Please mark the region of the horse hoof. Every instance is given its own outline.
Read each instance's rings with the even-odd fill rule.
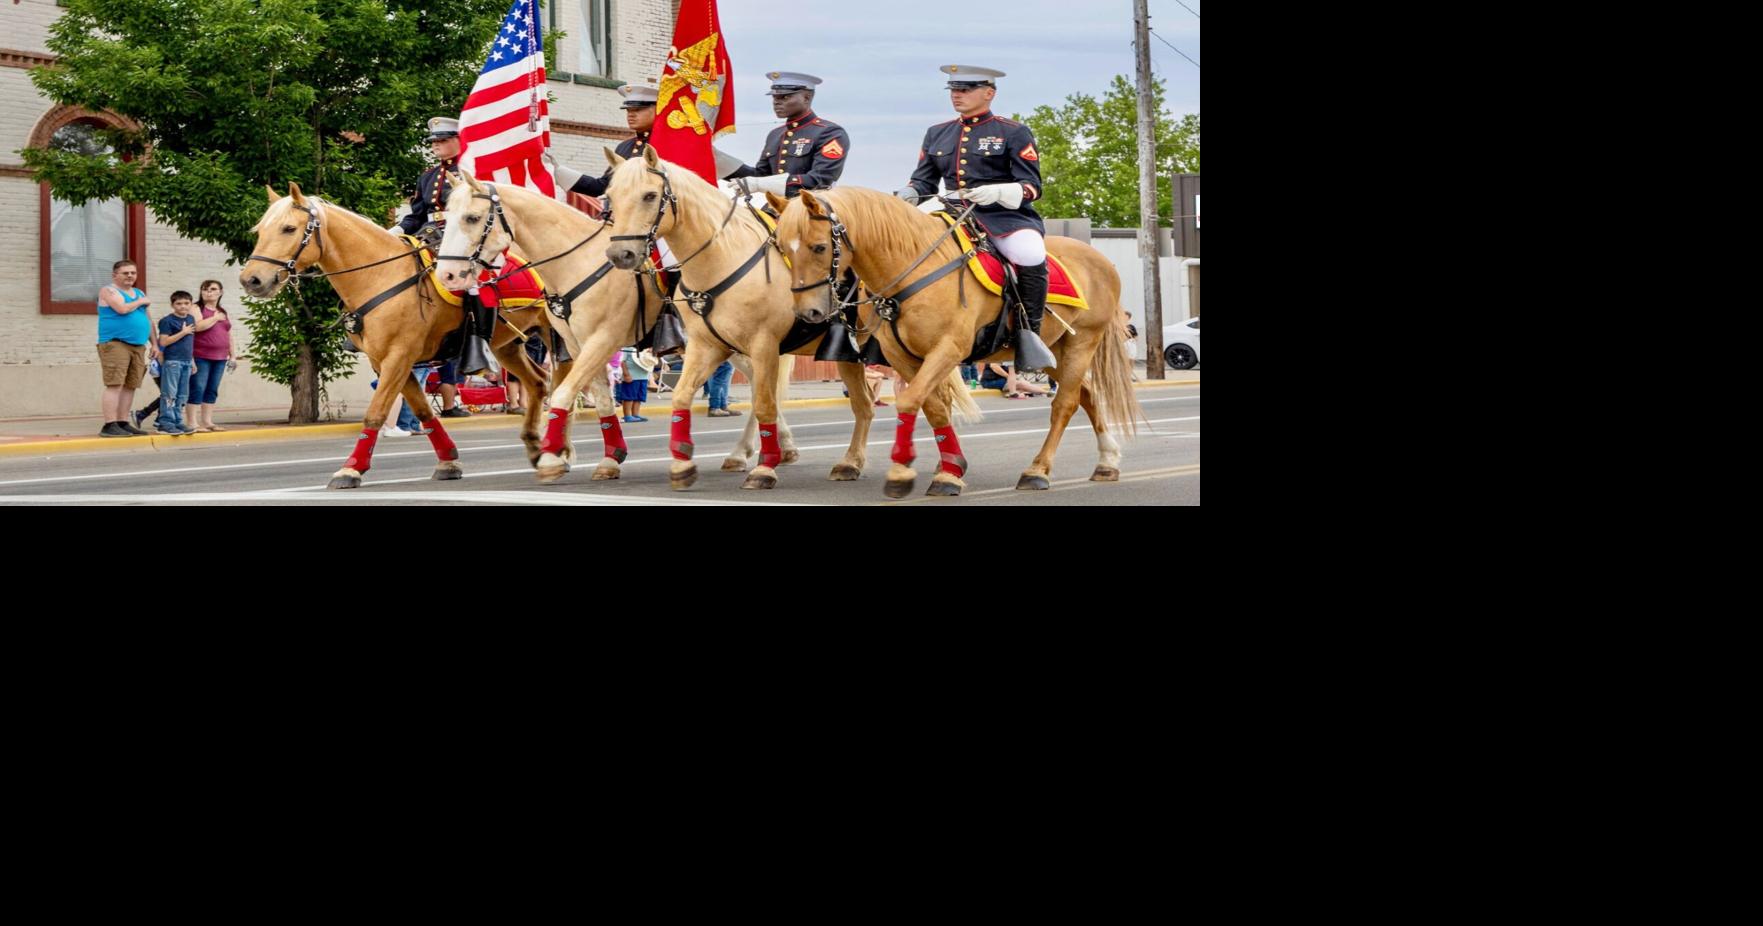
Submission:
[[[462,466],[457,461],[447,461],[438,464],[432,475],[432,479],[436,481],[445,481],[458,480],[463,478]]]
[[[777,481],[775,473],[762,470],[754,470],[742,484],[742,489],[757,490],[767,490],[775,488]]]
[[[833,468],[829,476],[829,481],[856,481],[860,476],[860,470],[856,467],[842,463]]]
[[[621,475],[621,469],[615,466],[608,466],[603,464],[596,468],[591,477],[591,481],[606,481],[619,479]]]
[[[746,460],[736,457],[729,457],[724,460],[721,465],[722,472],[746,472]]]
[[[354,489],[361,487],[361,478],[358,476],[339,475],[332,478],[327,485],[327,489]]]
[[[939,497],[955,497],[961,494],[961,484],[952,482],[933,482],[928,488],[925,495]]]
[[[884,486],[884,493],[888,498],[897,499],[905,498],[912,490],[914,483],[914,479],[894,480],[889,479]]]
[[[1050,481],[1044,476],[1029,474],[1024,474],[1019,480],[1016,490],[1027,490],[1044,491],[1050,489]]]
[[[798,450],[792,448],[782,452],[781,464],[792,464],[798,462],[800,458]]]
[[[538,483],[544,485],[550,485],[556,483],[571,470],[567,464],[557,466],[543,466],[538,469],[536,475]]]
[[[686,489],[694,485],[698,478],[697,466],[693,465],[688,468],[677,472],[670,471],[670,488],[677,491]]]
[[[1114,468],[1103,466],[1098,466],[1090,478],[1090,481],[1101,482],[1118,482],[1120,478],[1120,471]]]

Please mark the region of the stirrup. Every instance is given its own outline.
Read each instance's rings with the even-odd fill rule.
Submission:
[[[1017,331],[1017,342],[1015,352],[1017,370],[1025,372],[1032,372],[1057,368],[1056,358],[1035,332],[1024,326]]]

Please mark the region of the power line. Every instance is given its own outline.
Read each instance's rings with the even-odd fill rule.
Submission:
[[[1162,37],[1154,29],[1148,30],[1151,35],[1194,64],[1197,69],[1200,68],[1200,64],[1177,48]]]
[[[1191,13],[1197,17],[1195,18],[1200,18],[1200,14],[1189,7],[1184,3],[1181,2],[1181,0],[1176,0],[1179,6],[1180,4]]]

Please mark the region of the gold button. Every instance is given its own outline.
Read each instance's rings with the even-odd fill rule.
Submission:
[[[960,163],[964,165],[968,161],[965,159],[961,159]]]

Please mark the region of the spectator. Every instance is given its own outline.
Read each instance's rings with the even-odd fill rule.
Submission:
[[[448,418],[459,418],[470,417],[471,412],[458,402],[458,387],[463,381],[457,369],[457,361],[449,360],[440,367],[440,393],[442,397],[442,410],[438,415]]]
[[[113,283],[101,289],[97,301],[98,328],[97,345],[105,388],[101,407],[105,422],[99,434],[105,437],[127,437],[147,434],[129,421],[133,397],[145,373],[147,347],[154,326],[146,309],[152,304],[143,291],[133,286],[139,270],[133,261],[121,260],[113,264]]]
[[[998,389],[1003,397],[1010,399],[1025,399],[1033,395],[1049,394],[1051,389],[1019,378],[1011,364],[989,363],[981,373],[981,387]]]
[[[524,404],[529,401],[543,402],[545,396],[539,395],[534,396],[525,394],[534,390],[524,389],[521,380],[511,372],[505,369],[504,373],[507,402],[505,409],[508,414],[525,414]],[[537,328],[528,331],[523,347],[531,361],[541,372],[548,372],[545,333]]]
[[[731,361],[725,360],[712,374],[705,384],[709,403],[709,417],[728,417],[739,416],[743,413],[728,408],[729,394],[729,387],[734,369]]]
[[[653,354],[647,350],[639,352],[633,347],[621,348],[621,378],[617,388],[617,398],[623,405],[623,421],[627,423],[646,422],[647,418],[640,415],[641,406],[647,400],[649,372],[655,364]]]
[[[158,345],[161,356],[161,405],[155,427],[159,432],[174,436],[196,433],[196,429],[185,424],[183,414],[189,396],[190,378],[194,365],[194,351],[197,320],[193,315],[193,300],[188,292],[180,290],[171,294],[172,314],[163,317],[157,325]]]
[[[201,433],[229,430],[213,423],[213,412],[222,375],[229,371],[234,355],[230,334],[231,325],[229,312],[220,305],[223,284],[216,280],[204,280],[200,286],[194,352],[195,365],[190,384],[190,402],[185,421]]]

